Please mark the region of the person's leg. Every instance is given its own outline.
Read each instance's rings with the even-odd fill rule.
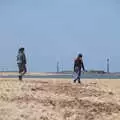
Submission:
[[[75,84],[78,78],[78,74],[77,71],[74,71],[73,75],[74,77],[74,81],[73,81]]]
[[[81,83],[80,76],[81,78],[81,70],[79,70],[78,79],[78,83]]]
[[[27,65],[23,64],[21,66],[20,72],[20,76],[19,77],[21,81],[24,75],[27,71],[26,66]]]
[[[25,63],[23,66],[24,70],[23,75],[27,72],[27,69]]]
[[[19,75],[19,80],[22,80],[22,75]]]
[[[74,83],[76,83],[76,80],[78,79],[74,79]]]
[[[19,72],[19,80],[22,80],[22,65],[20,64],[18,64]]]

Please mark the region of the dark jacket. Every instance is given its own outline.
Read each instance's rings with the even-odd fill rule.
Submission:
[[[74,64],[74,70],[75,72],[75,68],[78,67],[80,71],[82,67],[83,70],[85,70],[83,60],[81,59],[77,59],[79,58],[75,59]]]
[[[20,64],[26,64],[26,57],[24,52],[19,52],[17,56],[17,63]]]

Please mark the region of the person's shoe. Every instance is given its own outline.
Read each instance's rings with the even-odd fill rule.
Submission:
[[[19,79],[21,82],[22,80],[22,76],[20,74]]]
[[[79,79],[78,83],[81,84],[81,81]]]
[[[74,83],[76,83],[76,80],[74,80]]]

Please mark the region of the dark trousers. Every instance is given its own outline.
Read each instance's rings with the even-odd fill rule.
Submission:
[[[20,75],[19,74],[19,79],[22,79],[22,77],[27,71],[26,65],[24,64],[18,64],[19,73]]]
[[[80,79],[81,77],[81,68],[78,73],[78,77],[74,80],[75,83],[78,79],[78,83],[81,83]]]

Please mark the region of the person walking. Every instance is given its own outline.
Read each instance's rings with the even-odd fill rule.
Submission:
[[[24,48],[20,48],[18,51],[17,59],[17,63],[19,71],[19,80],[22,80],[23,76],[27,71],[26,64],[26,56],[24,52]]]
[[[82,54],[78,54],[78,57],[75,59],[74,64],[74,71],[75,79],[74,77],[74,82],[75,84],[78,79],[78,83],[81,83],[80,76],[81,78],[81,70],[82,68],[84,72],[85,70],[84,65],[82,57],[83,57]]]

